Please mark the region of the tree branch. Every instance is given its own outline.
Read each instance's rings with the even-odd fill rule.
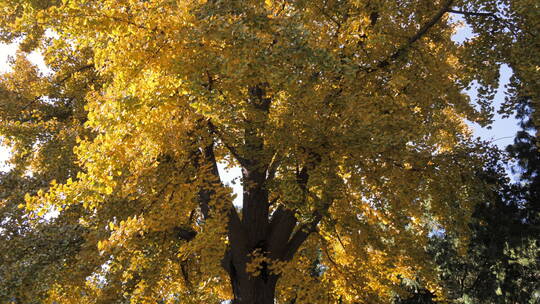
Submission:
[[[269,181],[273,179],[274,178],[278,168],[279,168],[282,158],[279,154],[278,152],[275,152],[267,168],[266,180]]]
[[[43,96],[38,96],[36,97],[27,103],[27,104],[22,107],[21,106],[20,112],[24,111],[25,110],[35,103],[40,100]]]
[[[65,76],[61,79],[56,82],[52,83],[55,85],[61,85],[70,78],[76,73],[81,72],[87,69],[94,67],[94,66],[95,65],[91,64],[89,65],[85,65],[79,68]],[[25,110],[35,103],[39,101],[40,101],[43,96],[36,96],[35,98],[30,101],[20,109],[21,112]]]
[[[229,144],[225,139],[223,135],[217,128],[209,119],[208,121],[208,125],[211,132],[213,134],[218,138],[229,151],[235,159],[239,162],[241,166],[247,166],[248,162],[248,160],[241,156],[236,149],[236,148]]]
[[[360,68],[359,72],[363,70],[369,73],[373,72],[386,67],[390,65],[394,61],[400,57],[407,52],[412,45],[418,40],[424,36],[433,26],[437,24],[445,13],[449,12],[454,0],[446,0],[443,5],[432,18],[419,29],[413,36],[409,38],[407,42],[399,48],[387,58],[383,60],[378,62],[374,67],[364,68]]]
[[[73,71],[56,82],[55,81],[55,85],[60,85],[62,84],[70,78],[76,73],[81,72],[87,69],[93,68],[94,66],[93,64],[89,64],[80,67],[74,71]]]
[[[310,234],[317,231],[317,226],[321,219],[322,219],[322,215],[320,213],[316,212],[315,218],[311,222],[301,225],[294,235],[292,236],[290,240],[287,244],[285,253],[283,257],[286,262],[292,259],[294,255],[302,244],[308,238]]]
[[[523,32],[528,34],[532,37],[536,37],[537,36],[533,34],[529,31],[528,31],[524,28],[520,28],[514,24],[512,24],[509,20],[502,18],[494,13],[490,12],[471,12],[451,9],[447,12],[451,13],[463,15],[467,17],[490,17],[496,20],[505,25],[508,30],[511,31],[514,36],[514,37],[518,37],[518,32]]]
[[[180,227],[176,227],[173,229],[176,236],[181,239],[186,241],[190,241],[195,238],[195,237],[197,234],[197,232],[191,229],[187,229]]]
[[[472,12],[462,11],[451,9],[449,9],[448,12],[451,13],[459,14],[467,16],[477,16],[492,17],[496,19],[500,19],[494,13],[486,12]]]
[[[285,251],[287,244],[292,233],[296,225],[297,221],[293,210],[288,209],[283,206],[285,205],[279,205],[275,212],[273,213],[269,228],[268,241],[268,250],[271,258],[278,259],[282,257]]]
[[[206,163],[210,164],[210,171],[216,180],[215,182],[221,182],[213,149],[214,144],[213,142],[203,148],[202,157]],[[207,219],[209,215],[209,211],[210,209],[209,204],[215,192],[212,187],[208,188],[204,188],[200,190],[198,194],[200,207],[204,218]]]
[[[324,214],[328,209],[332,203],[331,201],[323,205],[320,211],[314,211],[312,220],[299,226],[297,231],[292,236],[285,248],[285,252],[283,256],[284,260],[291,260],[299,248],[311,233],[317,231],[317,226],[322,219]],[[308,194],[309,170],[311,170],[320,164],[322,160],[321,156],[315,153],[309,153],[312,157],[312,161],[305,165],[297,174],[297,182],[305,194]]]

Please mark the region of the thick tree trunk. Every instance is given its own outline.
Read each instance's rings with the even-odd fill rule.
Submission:
[[[264,174],[244,168],[243,173],[243,178],[251,187],[245,186],[243,195],[244,201],[243,215],[241,220],[237,215],[235,210],[231,210],[231,215],[229,223],[229,236],[230,246],[223,261],[223,265],[229,275],[234,295],[233,304],[273,304],[275,299],[276,284],[280,276],[269,273],[268,265],[264,261],[257,265],[257,274],[248,272],[246,266],[252,262],[252,255],[256,252],[266,257],[265,261],[290,261],[302,243],[313,230],[311,226],[302,226],[293,234],[297,221],[294,212],[280,205],[269,218],[269,211],[268,194],[264,184]]]
[[[277,278],[271,278],[267,280],[259,276],[260,277],[250,277],[249,279],[231,278],[231,282],[234,294],[233,304],[274,304],[275,292]]]
[[[266,263],[264,261],[259,267],[259,273],[256,275],[247,271],[246,265],[251,262],[251,254],[258,252],[270,258],[269,237],[269,226],[270,222],[269,213],[268,193],[264,186],[265,178],[264,172],[256,169],[247,168],[243,168],[243,180],[246,184],[244,187],[243,196],[244,204],[242,212],[243,216],[240,224],[243,231],[243,237],[238,237],[238,230],[235,235],[233,230],[229,230],[229,236],[231,241],[231,245],[228,258],[229,262],[226,268],[229,273],[234,296],[233,304],[274,304],[275,290],[278,277],[269,273]]]
[[[261,132],[264,128],[270,107],[270,99],[265,96],[264,84],[260,84],[249,89],[249,103],[252,108],[248,110],[247,124],[244,131],[244,145],[241,156],[235,148],[229,148],[242,167],[243,198],[242,217],[240,218],[233,207],[230,212],[228,236],[230,243],[227,253],[223,260],[223,266],[229,275],[234,295],[233,304],[274,304],[276,287],[279,276],[270,274],[267,263],[274,261],[290,261],[299,247],[304,241],[317,223],[313,223],[308,226],[303,225],[294,233],[297,222],[294,211],[280,206],[270,215],[269,193],[267,186],[268,178],[272,176],[270,165],[273,152],[265,151],[265,144]],[[257,267],[257,273],[248,273],[246,266],[251,262],[253,253],[262,254],[266,259],[259,265],[252,265]],[[307,168],[302,170],[303,174],[299,177],[299,181],[305,189],[308,176]],[[260,113],[265,118],[261,120]]]
[[[245,184],[243,194],[244,203],[241,220],[234,208],[230,211],[228,236],[230,245],[223,260],[223,266],[229,275],[234,295],[233,304],[273,304],[275,299],[276,284],[280,276],[271,274],[266,263],[271,263],[275,261],[290,261],[299,248],[316,226],[321,218],[320,214],[315,214],[314,221],[298,225],[294,211],[281,205],[275,209],[270,217],[269,212],[268,192],[265,186],[265,176],[263,172],[253,169],[244,167],[242,173]],[[252,257],[254,253],[261,254],[266,258],[258,265],[254,265],[257,269],[256,273],[249,273],[246,266],[253,262]],[[307,169],[303,169],[298,181],[303,185],[307,184],[308,174]]]
[[[257,251],[265,255],[269,255],[268,240],[268,227],[269,223],[268,206],[268,193],[264,187],[264,174],[255,170],[243,169],[243,179],[251,185],[245,186],[243,195],[244,203],[242,223],[245,232],[244,239],[240,242],[235,240],[231,240],[232,247],[230,253],[229,274],[234,295],[233,304],[273,304],[274,302],[277,277],[269,274],[266,265],[260,265],[262,268],[257,276],[247,272],[246,266],[251,260],[250,255]]]

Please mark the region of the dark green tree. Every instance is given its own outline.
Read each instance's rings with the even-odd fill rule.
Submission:
[[[506,149],[513,165],[512,170],[517,180],[512,183],[505,170],[508,159],[503,159],[503,154],[495,149],[488,153],[490,161],[479,175],[487,183],[491,185],[490,199],[476,207],[471,226],[471,239],[466,255],[460,255],[456,250],[454,236],[444,233],[435,235],[432,239],[431,252],[440,270],[441,280],[447,292],[449,301],[456,303],[540,303],[540,244],[539,239],[540,223],[539,219],[540,159],[535,134],[536,128],[531,118],[534,110],[526,99],[518,107],[518,116],[522,128],[516,136],[515,142]],[[401,304],[415,304],[434,303],[433,295],[418,286],[413,286],[411,297],[396,301]]]

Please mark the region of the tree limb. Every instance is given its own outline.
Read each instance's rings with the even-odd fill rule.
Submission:
[[[410,37],[406,43],[399,48],[393,53],[385,59],[377,63],[374,67],[364,68],[359,69],[358,73],[363,70],[369,73],[373,72],[386,67],[390,65],[394,61],[400,57],[407,52],[412,45],[418,40],[424,36],[433,26],[437,24],[445,13],[449,12],[454,0],[446,0],[443,5],[432,18],[419,29],[414,35]]]
[[[320,213],[316,212],[315,218],[311,221],[307,223],[301,225],[297,231],[293,235],[287,245],[285,253],[283,257],[286,262],[292,259],[294,255],[302,244],[308,238],[310,234],[317,231],[317,226],[321,219],[322,219],[322,215]]]
[[[89,64],[80,67],[74,71],[73,71],[56,82],[53,84],[57,85],[61,85],[62,84],[70,78],[76,73],[81,72],[87,69],[93,68],[94,66],[93,64]]]
[[[500,19],[494,13],[486,12],[472,12],[462,11],[451,9],[449,9],[448,12],[451,13],[459,14],[467,16],[479,16],[492,17],[496,19]]]
[[[248,160],[240,155],[236,149],[236,148],[229,144],[225,139],[223,135],[217,128],[209,119],[208,121],[208,125],[211,132],[212,133],[218,138],[229,151],[232,155],[240,164],[240,165],[245,167],[248,163]]]

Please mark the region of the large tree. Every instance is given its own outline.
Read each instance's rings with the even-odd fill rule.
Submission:
[[[483,187],[475,173],[482,166],[480,148],[471,141],[464,119],[488,123],[490,103],[497,83],[500,54],[511,41],[517,25],[505,9],[513,4],[502,1],[331,1],[171,1],[115,0],[21,1],[2,0],[0,24],[4,41],[20,40],[22,51],[41,50],[52,72],[43,76],[20,55],[12,72],[1,79],[1,133],[13,149],[12,170],[2,176],[2,236],[1,300],[19,303],[205,303],[232,299],[234,303],[381,303],[403,293],[404,280],[419,280],[440,298],[444,296],[425,254],[430,233],[443,230],[457,234],[462,249],[467,242],[467,222],[474,203],[482,200]],[[460,46],[451,39],[457,25],[450,20],[450,15],[488,14],[495,16],[477,27],[480,37]],[[235,208],[231,188],[221,182],[220,166],[241,167],[241,206]],[[474,83],[480,89],[477,108],[462,91]]]

